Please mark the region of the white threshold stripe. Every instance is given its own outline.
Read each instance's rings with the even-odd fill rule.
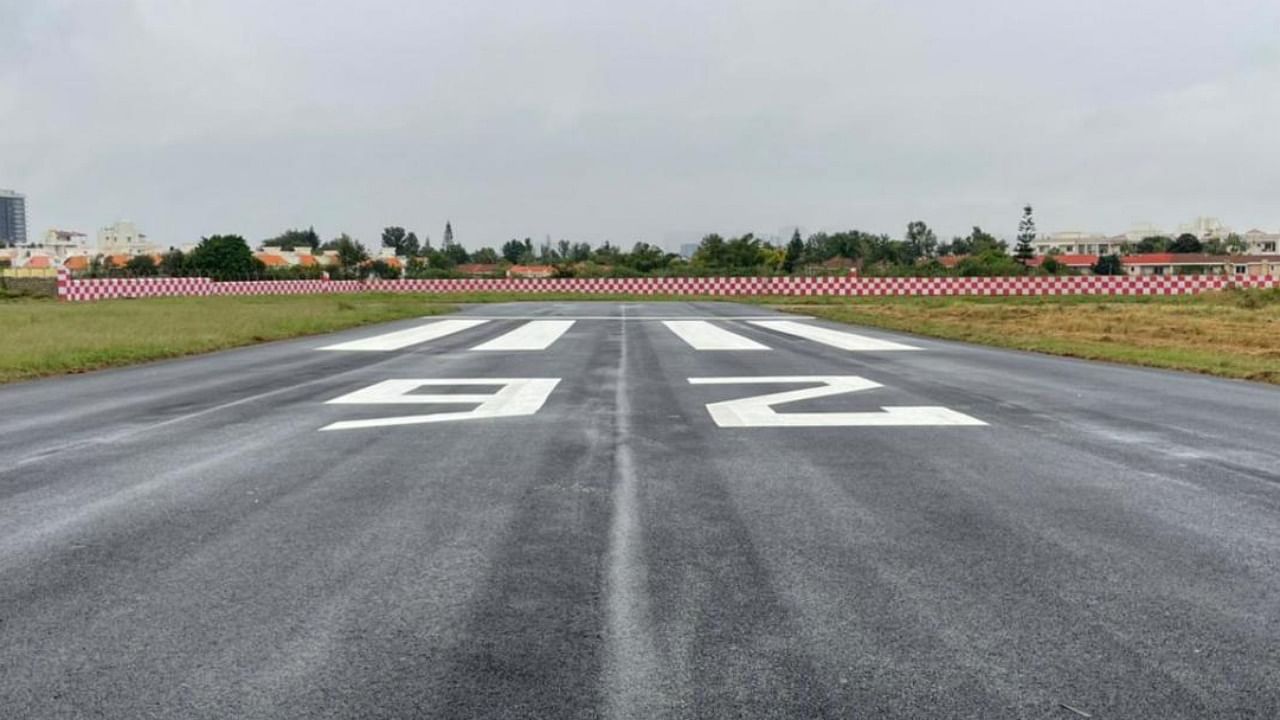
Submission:
[[[681,320],[679,321],[663,321],[663,324],[682,340],[695,349],[700,351],[741,350],[769,350],[770,348],[751,339],[702,320]]]
[[[571,320],[538,320],[528,322],[517,328],[498,337],[472,348],[473,351],[528,351],[545,350],[571,328],[575,321]]]
[[[651,316],[617,315],[513,315],[509,316],[495,315],[474,315],[469,314],[457,316],[470,319],[508,321],[553,320],[563,320],[586,321],[590,320],[632,322],[683,321],[696,320],[717,321],[777,320],[779,315],[718,316],[712,315],[673,315]],[[785,317],[797,319],[813,319],[812,316],[796,315],[789,315]]]
[[[392,351],[443,337],[484,324],[488,320],[442,320],[417,327],[319,348],[321,350],[348,351]]]
[[[916,347],[847,332],[834,330],[787,320],[788,321],[751,321],[751,324],[767,329],[799,337],[840,349],[852,351],[892,351],[919,350]]]

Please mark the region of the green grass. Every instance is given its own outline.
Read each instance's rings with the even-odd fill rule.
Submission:
[[[366,324],[451,312],[456,307],[417,295],[361,294],[351,295],[245,296],[119,300],[90,303],[61,303],[51,300],[21,299],[0,300],[0,382],[85,371],[230,348],[260,342],[328,332]]]
[[[0,300],[0,382],[117,366],[337,330],[365,324],[450,312],[459,304],[523,301],[724,301],[757,304],[838,321],[1002,347],[1280,383],[1280,290],[1210,293],[1197,296],[1114,297],[1088,296],[982,298],[978,297],[766,297],[603,295],[586,296],[567,293],[382,294],[174,298],[75,303],[30,299]]]
[[[1006,298],[796,298],[773,306],[835,321],[905,331],[922,335],[1043,353],[1194,372],[1280,384],[1280,290],[1234,291],[1188,296],[1117,297],[1095,296]]]

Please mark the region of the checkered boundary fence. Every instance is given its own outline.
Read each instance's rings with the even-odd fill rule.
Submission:
[[[933,296],[1180,295],[1234,288],[1280,288],[1280,277],[1198,275],[1178,276],[898,277],[717,277],[681,278],[413,279],[352,281],[300,280],[216,282],[208,278],[135,278],[77,279],[59,270],[58,295],[61,300],[75,302],[123,298],[230,295],[277,295],[379,292],[428,293],[448,294],[476,292],[661,295],[752,296]]]

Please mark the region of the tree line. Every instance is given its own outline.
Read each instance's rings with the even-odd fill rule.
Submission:
[[[363,243],[345,233],[324,242],[313,228],[287,230],[260,243],[265,250],[332,252],[333,264],[271,268],[255,257],[248,242],[239,235],[206,236],[190,253],[172,249],[157,261],[148,256],[133,257],[124,268],[111,268],[109,258],[94,258],[86,275],[131,275],[204,276],[219,279],[317,279],[327,272],[334,279],[377,277],[433,278],[458,276],[462,265],[490,266],[493,275],[504,275],[507,265],[550,265],[557,277],[581,277],[844,274],[854,267],[869,276],[989,276],[1072,273],[1052,254],[1036,265],[1031,263],[1036,229],[1032,206],[1024,206],[1014,247],[976,225],[968,234],[943,242],[924,221],[911,221],[900,238],[857,230],[813,233],[805,239],[797,229],[785,244],[777,245],[750,233],[727,237],[714,233],[704,236],[689,258],[640,241],[625,249],[606,241],[599,245],[563,240],[535,244],[530,238],[508,240],[499,247],[483,247],[470,252],[455,240],[452,223],[446,223],[440,245],[401,226],[387,226],[381,233],[381,246],[393,250],[399,261],[395,265],[372,255]],[[1201,241],[1189,233],[1173,238],[1155,236],[1127,245],[1122,252],[1181,252],[1221,254],[1244,251],[1244,242],[1236,235],[1224,241]],[[1102,257],[1092,270],[1100,274],[1123,273],[1119,255]]]

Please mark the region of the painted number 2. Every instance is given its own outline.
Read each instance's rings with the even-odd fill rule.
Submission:
[[[559,378],[521,378],[517,379],[391,379],[328,401],[329,404],[408,404],[421,405],[462,404],[479,405],[467,411],[424,414],[336,422],[320,429],[331,430],[367,428],[534,415],[543,405],[559,382]],[[428,393],[414,392],[426,387],[473,387],[500,386],[495,393]]]
[[[689,383],[696,385],[788,384],[819,384],[816,386],[708,404],[707,408],[714,422],[721,427],[830,427],[853,426],[981,426],[987,424],[966,414],[936,406],[913,406],[883,407],[877,412],[807,412],[779,413],[772,406],[786,403],[820,398],[883,387],[878,383],[856,376],[774,376],[770,377],[716,377],[690,378]]]

